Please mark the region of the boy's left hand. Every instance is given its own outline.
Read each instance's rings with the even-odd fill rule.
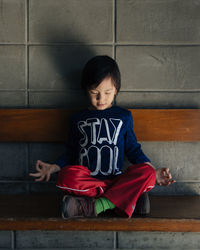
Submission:
[[[167,186],[177,181],[173,180],[172,181],[172,176],[169,170],[169,168],[159,168],[157,169],[156,170],[156,180],[157,184],[161,186],[164,185],[162,186]]]

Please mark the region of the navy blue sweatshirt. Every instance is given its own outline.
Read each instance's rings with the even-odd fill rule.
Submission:
[[[126,155],[129,161],[133,164],[148,162],[150,161],[141,149],[141,145],[137,141],[136,137],[133,130],[133,121],[131,112],[123,108],[117,106],[113,106],[104,110],[92,110],[86,109],[71,116],[70,124],[70,128],[68,140],[66,144],[67,150],[55,163],[62,168],[63,167],[69,165],[82,165],[87,167],[91,171],[91,175],[99,179],[109,178],[115,175],[119,175],[123,172],[124,154]]]

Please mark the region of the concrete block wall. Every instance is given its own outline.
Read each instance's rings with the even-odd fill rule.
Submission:
[[[81,69],[87,60],[97,54],[106,54],[116,59],[121,70],[122,78],[122,88],[117,99],[117,104],[127,108],[200,108],[200,76],[199,72],[200,56],[200,0],[57,0],[0,0],[0,108],[67,108],[87,106],[87,100],[79,86]],[[47,143],[0,143],[0,193],[56,192],[55,183],[56,174],[49,183],[35,183],[28,175],[29,171],[34,171],[35,161],[39,159],[52,163],[64,150],[64,145]],[[199,173],[200,157],[200,143],[152,142],[142,142],[143,149],[156,167],[170,167],[173,175],[177,179],[177,183],[167,188],[155,188],[151,193],[156,194],[200,194],[200,177]]]
[[[163,232],[135,232],[95,231],[96,232],[83,231],[77,232],[79,231],[0,231],[0,246],[4,249],[78,249],[82,250],[87,249],[103,249],[107,250],[112,249],[174,249],[178,250],[199,249],[200,239],[200,233],[192,233],[188,232],[184,233],[176,232],[177,233]]]

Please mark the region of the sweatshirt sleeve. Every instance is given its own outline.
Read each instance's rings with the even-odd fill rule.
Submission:
[[[70,120],[70,126],[68,136],[67,142],[65,144],[65,148],[66,146],[65,152],[54,162],[61,168],[62,168],[68,165],[71,165],[74,157],[75,149],[75,126],[74,126],[72,118]]]
[[[127,130],[125,136],[125,154],[130,162],[133,164],[143,163],[146,162],[150,162],[150,160],[143,152],[141,148],[141,146],[137,141],[133,128],[133,121],[131,112],[129,110],[129,113],[127,123]]]

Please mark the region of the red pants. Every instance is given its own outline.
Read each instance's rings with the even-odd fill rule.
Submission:
[[[155,184],[156,178],[156,174],[154,168],[147,164],[136,164],[128,167],[128,169],[122,174],[112,178],[108,180],[100,180],[95,178],[90,175],[90,170],[83,166],[79,165],[67,166],[61,169],[58,175],[57,183],[57,187],[68,193],[72,195],[92,197],[98,197],[102,196],[108,199],[119,209],[130,217],[134,211],[136,203],[139,197],[143,192],[147,192],[153,188]]]

